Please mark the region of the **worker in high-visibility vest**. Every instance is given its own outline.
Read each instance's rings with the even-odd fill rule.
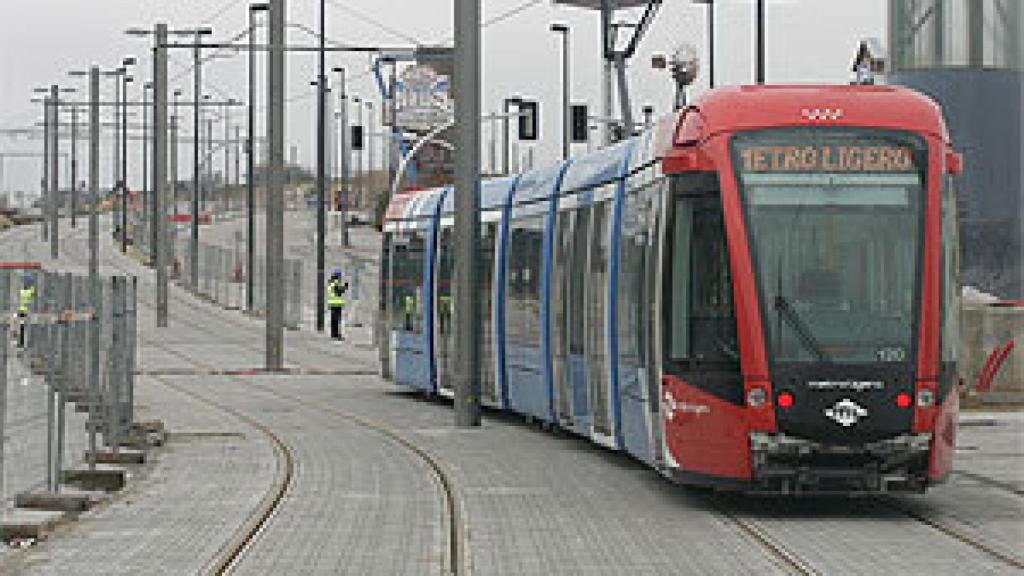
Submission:
[[[403,299],[404,309],[405,330],[411,332],[413,329],[413,321],[416,311],[415,297],[411,294],[407,294]]]
[[[347,302],[344,296],[348,289],[348,283],[343,283],[342,278],[341,271],[336,268],[327,284],[327,303],[330,311],[331,333],[331,337],[335,339],[342,339],[343,318],[344,308]]]
[[[34,279],[29,275],[24,275],[22,287],[19,292],[19,303],[18,314],[22,320],[19,330],[18,347],[24,348],[25,344],[25,324],[35,299],[35,292]]]
[[[451,327],[451,321],[453,310],[452,296],[449,294],[441,294],[439,297],[439,329],[442,334],[449,334]]]

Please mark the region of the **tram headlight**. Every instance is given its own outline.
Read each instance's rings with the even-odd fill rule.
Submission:
[[[749,407],[756,408],[764,405],[767,399],[767,395],[764,389],[759,387],[755,387],[750,389],[747,394],[747,404]]]
[[[917,404],[919,408],[929,408],[934,404],[935,398],[934,392],[930,389],[924,388],[917,391]]]

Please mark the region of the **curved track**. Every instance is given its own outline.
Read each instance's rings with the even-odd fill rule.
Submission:
[[[268,489],[257,508],[249,516],[246,521],[207,566],[204,570],[204,574],[219,575],[228,573],[249,547],[256,539],[280,505],[292,483],[295,467],[295,458],[291,449],[273,430],[248,415],[160,378],[155,377],[161,384],[232,416],[259,431],[271,440],[279,464],[273,483]]]
[[[446,567],[449,572],[457,576],[469,573],[469,553],[465,517],[456,483],[439,459],[392,427],[380,421],[316,404],[245,379],[245,385],[281,399],[350,422],[379,434],[391,443],[423,462],[431,472],[432,479],[443,495],[445,515],[443,522],[447,527]],[[158,382],[229,414],[255,428],[270,438],[281,463],[273,484],[268,490],[259,506],[235,535],[208,566],[206,574],[217,575],[230,573],[268,524],[281,504],[292,482],[295,464],[292,450],[270,428],[242,412],[171,383],[153,374]],[[151,344],[201,370],[203,374],[218,374],[236,376],[200,362],[169,347]],[[178,315],[174,319],[206,334],[217,334],[208,324]],[[227,313],[221,317],[237,327],[252,328],[244,319],[234,319]],[[323,371],[295,362],[299,374],[316,374]],[[331,352],[321,347],[311,347],[314,352],[337,357],[336,350]],[[128,273],[133,271],[109,261],[109,267]],[[140,297],[139,301],[153,308],[156,302]]]

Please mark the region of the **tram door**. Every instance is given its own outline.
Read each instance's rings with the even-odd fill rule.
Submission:
[[[572,388],[569,365],[569,297],[570,281],[569,266],[571,262],[572,246],[573,212],[562,212],[557,215],[552,263],[551,299],[552,305],[551,329],[552,347],[552,376],[555,392],[556,414],[559,424],[565,427],[572,427]]]
[[[454,335],[453,322],[452,280],[454,269],[454,252],[452,244],[452,227],[443,227],[440,231],[440,241],[438,245],[437,265],[435,279],[434,326],[434,335],[438,389],[449,391],[453,389]]]
[[[566,313],[568,361],[568,376],[570,381],[573,427],[578,432],[590,435],[591,422],[590,395],[588,387],[587,363],[585,354],[586,322],[585,288],[587,281],[587,259],[590,224],[590,214],[586,208],[563,213],[569,222],[567,236],[570,240],[567,252],[569,257],[566,264],[567,280],[567,306]]]
[[[609,260],[609,226],[611,202],[606,200],[596,200],[590,208],[589,250],[586,274],[585,298],[586,302],[585,331],[585,354],[587,363],[594,432],[604,435],[611,435],[609,407],[609,393],[607,363],[607,300]]]

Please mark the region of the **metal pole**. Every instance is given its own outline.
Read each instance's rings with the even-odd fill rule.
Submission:
[[[98,422],[100,358],[99,350],[100,342],[100,322],[99,318],[100,288],[98,272],[98,238],[99,234],[98,209],[100,194],[99,162],[100,151],[99,68],[93,65],[89,73],[90,96],[89,125],[89,174],[90,208],[88,226],[90,300],[94,316],[90,323],[89,352],[89,455],[90,469],[94,469],[96,462],[96,426]]]
[[[457,358],[454,403],[456,426],[478,426],[480,422],[480,388],[479,384],[481,340],[482,331],[478,284],[478,259],[480,242],[479,189],[480,167],[480,0],[457,0],[455,12],[455,62],[454,87],[457,149],[459,153],[455,155],[455,281],[454,300],[456,308],[456,340]],[[453,563],[457,566],[461,559],[453,559]]]
[[[756,84],[760,85],[765,83],[765,25],[764,0],[757,0],[756,5]]]
[[[364,130],[364,144],[367,151],[368,160],[365,181],[365,191],[362,197],[362,201],[366,202],[373,190],[374,170],[375,164],[373,118],[374,120],[373,106],[373,102],[366,100],[367,116],[366,128]]]
[[[127,147],[127,101],[128,77],[126,71],[122,78],[123,90],[121,101],[122,108],[121,121],[121,127],[122,135],[121,144],[122,148],[121,153],[121,248],[122,253],[127,253],[127,213],[128,209],[127,200],[128,196]]]
[[[191,205],[190,264],[190,287],[193,292],[197,292],[199,283],[198,249],[199,237],[199,217],[201,188],[200,177],[200,139],[201,91],[201,49],[199,45],[202,35],[197,31],[195,35],[195,41],[196,45],[193,51],[194,81],[193,99],[194,103],[193,126],[193,192]]]
[[[52,134],[50,141],[52,157],[50,163],[51,174],[50,179],[50,211],[49,215],[50,221],[50,258],[56,260],[59,256],[59,207],[61,198],[59,180],[59,89],[58,85],[51,85],[51,118],[50,127]]]
[[[391,72],[389,82],[389,91],[390,107],[388,111],[389,117],[390,132],[388,140],[388,180],[385,192],[389,195],[388,200],[390,202],[390,192],[392,188],[392,184],[395,180],[397,176],[397,167],[400,162],[400,151],[398,145],[398,137],[399,131],[397,125],[397,97],[396,93],[397,81],[397,61],[392,60],[391,65]]]
[[[6,515],[6,487],[5,480],[6,476],[5,463],[6,431],[7,391],[7,366],[8,348],[10,339],[6,320],[0,323],[0,515]],[[9,286],[5,281],[3,285],[4,290],[2,296],[4,298],[2,311],[6,313],[9,294]]]
[[[715,85],[715,4],[714,0],[710,0],[707,5],[708,13],[708,49],[709,87],[714,89]]]
[[[46,360],[45,393],[47,409],[47,421],[46,478],[48,491],[52,493],[56,492],[58,488],[58,480],[55,473],[54,437],[56,414],[55,398],[56,358],[57,353],[55,324],[47,323],[44,328],[46,336],[45,355]],[[46,313],[53,313],[56,308],[54,274],[50,273],[45,275]]]
[[[114,137],[112,157],[113,161],[112,172],[112,182],[110,199],[113,216],[111,223],[112,227],[116,230],[119,220],[117,214],[119,207],[117,195],[120,181],[120,161],[119,157],[121,148],[120,143],[120,120],[121,108],[119,104],[121,95],[121,84],[118,72],[113,75],[115,92],[114,107],[114,118],[113,129]],[[117,240],[117,236],[115,232],[114,237],[115,243]]]
[[[357,152],[357,171],[359,178],[359,192],[356,199],[356,205],[359,205],[366,193],[367,179],[364,169],[364,158],[365,150],[368,145],[368,132],[364,123],[362,100],[356,98],[355,102],[357,105],[357,120],[362,132],[362,147]]]
[[[50,168],[49,170],[50,152],[50,98],[48,95],[43,98],[44,111],[43,146],[43,174],[41,180],[41,199],[40,206],[42,226],[42,233],[41,240],[46,243],[49,238],[49,207],[50,201],[49,182]]]
[[[67,394],[71,373],[71,367],[69,363],[71,358],[71,325],[70,320],[59,320],[56,326],[59,338],[60,374],[58,381],[57,392],[56,472],[59,486],[64,462],[64,442],[66,431],[66,410]],[[71,273],[65,273],[57,276],[61,290],[60,303],[56,311],[58,314],[67,311],[73,311],[72,300],[72,285],[73,279]]]
[[[251,312],[254,308],[255,268],[255,223],[254,219],[255,187],[255,100],[256,96],[255,73],[256,62],[255,39],[256,29],[254,23],[255,11],[250,8],[249,17],[248,99],[247,110],[248,120],[246,148],[247,156],[247,185],[246,224],[247,228],[246,243],[246,310]]]
[[[70,224],[72,228],[76,228],[76,217],[78,206],[77,166],[77,106],[73,105],[71,107],[71,156],[70,173],[71,191]]]
[[[267,114],[269,154],[269,177],[266,206],[267,220],[266,245],[267,272],[266,277],[267,310],[266,321],[266,370],[279,371],[283,366],[283,339],[284,311],[283,258],[284,164],[285,61],[284,54],[285,32],[285,0],[269,0],[269,81]]]
[[[205,211],[209,211],[211,216],[218,206],[214,194],[213,152],[213,117],[206,118],[206,139],[205,146],[204,163],[206,170],[206,182],[203,196],[201,200],[201,208]]]
[[[612,72],[613,54],[611,33],[612,21],[612,11],[611,0],[601,0],[600,7],[601,15],[601,38],[602,74],[602,116],[610,120],[613,116],[612,107]],[[603,124],[603,141],[606,146],[611,144],[613,140],[613,122],[608,121]]]
[[[234,154],[234,172],[232,180],[232,189],[238,191],[240,197],[241,173],[241,161],[242,151],[241,124],[235,124],[235,133],[233,142]]]
[[[561,33],[563,42],[562,50],[563,54],[562,103],[562,125],[563,135],[562,148],[563,160],[569,159],[570,153],[571,122],[570,113],[570,57],[569,28],[566,26],[562,26],[556,30]]]
[[[340,214],[341,224],[340,231],[342,248],[350,247],[348,228],[348,207],[349,199],[351,151],[349,141],[348,108],[348,99],[346,91],[346,73],[344,68],[338,68],[339,78],[341,121],[340,131],[341,135],[341,167]]]
[[[318,103],[317,110],[317,167],[316,184],[317,206],[316,223],[317,227],[316,246],[316,303],[315,328],[317,332],[324,332],[326,303],[325,288],[325,242],[326,226],[325,197],[326,175],[326,157],[327,81],[325,74],[325,49],[326,17],[325,0],[320,0],[320,25],[317,88]]]
[[[224,161],[223,188],[223,210],[226,215],[230,210],[230,164],[230,154],[231,148],[229,144],[231,138],[230,133],[230,108],[227,102],[222,107],[223,111],[224,131],[223,153]]]
[[[503,142],[502,161],[503,173],[507,176],[510,172],[510,160],[509,156],[510,140],[510,121],[509,117],[510,111],[510,102],[507,98],[504,102],[503,113],[503,134],[504,138]]]
[[[143,123],[143,137],[142,168],[143,175],[141,189],[143,207],[141,212],[143,221],[150,225],[148,216],[152,193],[149,184],[149,131],[148,127],[149,115],[146,83],[143,83],[142,97],[143,103],[142,109]],[[155,266],[155,257],[153,253],[154,245],[152,241],[153,235],[146,229],[144,236],[148,236],[149,244],[149,262]]]
[[[495,118],[496,114],[492,113],[491,116],[492,116],[490,124],[489,157],[489,172],[492,177],[496,175],[496,140],[497,122]]]
[[[178,199],[177,194],[179,178],[178,163],[179,146],[178,135],[180,117],[179,112],[178,99],[180,94],[180,90],[174,90],[174,102],[173,115],[170,122],[170,135],[171,143],[169,147],[170,155],[170,165],[169,178],[170,182],[168,200],[171,204],[171,213],[175,216],[174,225],[169,227],[165,225],[165,240],[169,254],[176,255],[177,220],[178,210]],[[168,261],[172,266],[177,256],[172,256]]]
[[[168,283],[167,266],[168,246],[166,246],[166,210],[164,206],[167,195],[167,164],[168,160],[167,145],[168,141],[167,124],[168,103],[167,98],[168,69],[167,50],[167,24],[160,23],[156,25],[155,37],[153,83],[154,96],[153,101],[153,181],[151,226],[153,227],[155,238],[151,251],[155,259],[157,282],[157,327],[168,327]]]

